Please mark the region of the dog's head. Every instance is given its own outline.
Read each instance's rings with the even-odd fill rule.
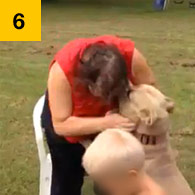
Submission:
[[[130,118],[133,122],[138,123],[136,122],[141,121],[143,122],[148,126],[149,126],[153,125],[156,120],[159,119],[168,118],[169,114],[173,111],[174,107],[174,102],[169,98],[159,91],[159,90],[152,86],[143,84],[143,85],[136,86],[132,86],[131,88],[132,90],[128,98],[124,99],[120,101],[120,113],[124,116]]]

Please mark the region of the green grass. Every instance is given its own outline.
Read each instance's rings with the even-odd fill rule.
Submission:
[[[25,194],[37,195],[38,191],[39,165],[31,118],[33,106],[38,98],[43,94],[46,87],[48,68],[49,63],[56,51],[64,45],[69,40],[79,37],[89,37],[104,34],[116,34],[125,37],[132,38],[135,42],[137,47],[144,53],[155,73],[160,87],[163,91],[174,99],[176,103],[176,110],[172,117],[173,121],[173,127],[171,132],[173,145],[179,152],[178,163],[180,168],[194,190],[195,190],[195,108],[195,68],[191,67],[183,67],[182,62],[195,62],[195,42],[194,38],[195,32],[194,13],[195,9],[188,9],[186,4],[179,6],[171,5],[166,12],[156,12],[151,9],[151,1],[147,1],[141,6],[133,1],[129,6],[77,5],[73,6],[64,4],[47,5],[43,5],[42,22],[42,42],[1,42],[0,47],[0,155],[0,195],[27,195]],[[84,190],[85,194],[92,194],[89,185],[85,185]]]

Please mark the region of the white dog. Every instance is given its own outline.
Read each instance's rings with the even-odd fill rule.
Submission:
[[[173,101],[169,98],[162,94],[160,91],[153,87],[148,85],[139,85],[141,86],[132,87],[132,91],[127,99],[123,99],[120,103],[120,113],[124,116],[129,118],[138,125],[134,134],[140,141],[144,147],[146,155],[145,169],[148,174],[159,184],[163,187],[168,195],[193,195],[193,193],[189,186],[187,182],[177,167],[173,151],[170,145],[169,136],[170,124],[169,117],[169,113],[173,111],[174,105]]]

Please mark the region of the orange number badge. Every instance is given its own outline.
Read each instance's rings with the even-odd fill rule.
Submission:
[[[0,41],[41,41],[41,0],[14,0],[4,1],[2,0],[0,4],[0,22],[1,26],[0,31]]]

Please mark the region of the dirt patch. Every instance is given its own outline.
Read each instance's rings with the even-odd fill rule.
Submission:
[[[186,68],[195,68],[195,59],[184,59],[182,60],[170,61],[170,65],[175,66],[180,66]]]
[[[28,102],[28,98],[26,97],[21,97],[17,100],[13,101],[9,104],[9,108],[10,107],[17,109],[23,107],[25,103],[26,104]]]
[[[49,46],[42,51],[47,55],[55,55],[59,49],[59,46],[57,45],[51,45]]]
[[[47,56],[51,55],[55,55],[60,48],[60,46],[58,45],[52,45],[54,44],[47,46],[44,48],[42,48],[38,46],[34,46],[29,49],[29,53],[34,55],[36,54],[40,54],[49,55]]]
[[[181,136],[191,136],[195,135],[195,133],[194,129],[193,129],[189,127],[184,127],[186,128],[180,129],[176,132],[174,133],[169,134],[172,136],[176,136],[174,135]]]

